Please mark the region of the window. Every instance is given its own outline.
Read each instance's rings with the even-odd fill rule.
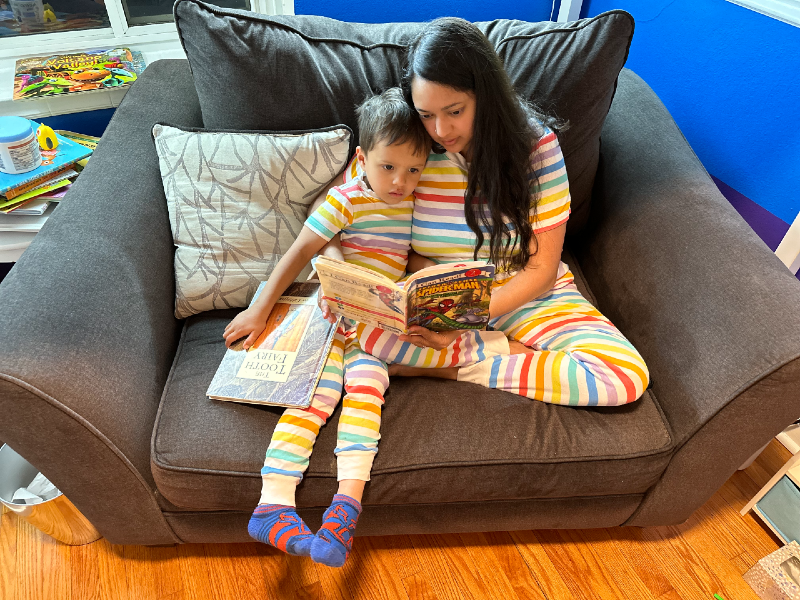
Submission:
[[[172,6],[174,0],[0,0],[0,59],[7,59],[61,52],[70,52],[99,47],[151,45],[177,42],[177,34],[173,23]],[[250,10],[269,15],[294,13],[294,0],[215,0],[216,4],[224,7]]]

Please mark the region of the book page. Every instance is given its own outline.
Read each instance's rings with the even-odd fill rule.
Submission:
[[[404,333],[406,329],[405,309],[406,299],[401,287],[382,275],[364,268],[319,256],[314,264],[323,290],[323,297],[327,302],[332,312],[365,324],[380,327],[385,330],[397,333]]]

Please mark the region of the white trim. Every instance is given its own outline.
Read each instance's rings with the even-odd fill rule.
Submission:
[[[800,0],[727,0],[727,1],[794,26],[800,27]]]
[[[582,6],[583,0],[561,0],[561,2],[557,19],[557,22],[566,22],[578,20],[580,17],[580,13]]]
[[[778,257],[792,272],[796,274],[800,268],[800,215],[799,213],[785,235],[775,252]]]

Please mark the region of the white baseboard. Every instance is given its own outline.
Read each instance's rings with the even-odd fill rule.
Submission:
[[[775,437],[793,454],[800,452],[800,425],[792,425]]]

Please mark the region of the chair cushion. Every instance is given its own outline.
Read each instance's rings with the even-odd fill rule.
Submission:
[[[247,306],[261,282],[266,279],[300,233],[309,207],[320,191],[345,167],[351,153],[352,132],[345,126],[290,132],[260,132],[183,128],[158,123],[152,130],[168,207],[171,228],[176,249],[174,261],[176,291],[175,316],[180,319],[207,310]],[[309,265],[297,278],[304,281],[311,271]]]
[[[365,505],[386,505],[603,496],[643,493],[660,478],[674,447],[660,410],[648,392],[637,402],[621,407],[577,408],[550,405],[471,384],[420,378],[394,378],[386,395],[379,450],[364,499]],[[273,429],[284,409],[210,400],[204,394],[225,351],[221,332],[237,311],[223,309],[188,318],[156,420],[151,457],[153,474],[160,493],[175,506],[196,510],[252,510],[259,500],[261,484],[259,473]],[[337,487],[335,451],[338,407],[318,437],[307,473],[298,490],[298,507],[327,506]]]
[[[266,17],[243,11],[224,9],[196,0],[179,0],[175,5],[176,24],[192,70],[206,127],[258,130],[289,130],[322,127],[343,123],[358,133],[354,108],[370,94],[399,84],[406,46],[422,28],[423,23],[355,24],[314,16],[286,16]],[[570,234],[579,231],[588,219],[590,194],[598,162],[600,132],[614,94],[618,74],[626,60],[634,28],[633,18],[626,12],[614,10],[589,19],[566,23],[499,20],[477,24],[495,47],[519,93],[549,113],[570,122],[570,128],[560,136],[571,187],[572,213],[569,226]]]

